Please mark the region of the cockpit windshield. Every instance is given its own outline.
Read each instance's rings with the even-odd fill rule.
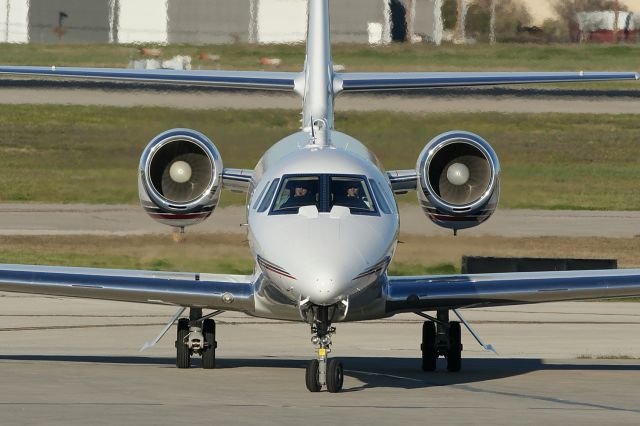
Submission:
[[[320,211],[319,198],[319,176],[294,176],[284,178],[273,209],[272,211],[277,212],[291,211],[297,213],[300,206],[315,205]]]
[[[340,175],[306,175],[284,176],[270,214],[297,214],[300,207],[314,205],[322,213],[330,212],[333,206],[341,206],[349,208],[352,214],[377,214],[377,210],[371,194],[370,188],[366,178],[362,176]]]
[[[375,211],[373,203],[367,186],[364,179],[360,177],[344,176],[330,176],[330,184],[331,208],[335,205],[349,207],[354,213],[354,210],[362,212],[371,212]]]

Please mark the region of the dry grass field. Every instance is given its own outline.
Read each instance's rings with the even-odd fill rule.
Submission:
[[[150,235],[130,237],[64,236],[0,236],[0,263],[11,263],[164,270],[243,274],[252,272],[253,266],[245,236],[237,234],[203,234],[187,233],[184,241],[177,243],[172,242],[170,231],[163,235]],[[389,273],[399,275],[451,273],[459,272],[461,255],[493,256],[569,257],[580,258],[617,258],[621,267],[640,267],[640,237],[618,239],[612,238],[564,238],[550,237],[528,238],[486,237],[433,237],[427,238],[410,235],[401,235],[396,255]]]

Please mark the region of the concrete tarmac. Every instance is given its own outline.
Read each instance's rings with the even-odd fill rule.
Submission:
[[[34,204],[0,204],[0,235],[137,235],[155,233],[167,233],[167,227],[154,221],[138,205]],[[594,211],[559,211],[498,209],[492,218],[481,226],[463,231],[466,236],[479,236],[532,237],[539,236],[582,237],[632,237],[640,234],[640,212]],[[207,221],[191,228],[187,232],[208,233],[246,233],[246,228],[240,226],[245,221],[245,206],[232,206],[217,209]],[[407,204],[400,207],[402,233],[429,236],[451,235],[451,231],[437,227],[423,214],[416,201],[416,205]]]
[[[261,320],[229,312],[218,317],[218,369],[202,371],[197,358],[189,371],[174,368],[173,329],[156,347],[139,354],[142,343],[153,338],[175,310],[169,307],[0,293],[0,411],[0,425],[139,425],[194,424],[218,425],[383,424],[602,425],[640,425],[640,337],[640,303],[564,303],[472,310],[465,314],[484,338],[498,349],[499,356],[483,351],[465,330],[463,372],[448,374],[442,361],[434,374],[419,371],[420,318],[403,314],[388,320],[337,325],[332,355],[341,358],[346,369],[345,388],[341,394],[310,394],[304,387],[304,365],[313,355],[306,324]],[[100,235],[166,232],[166,227],[155,223],[137,206],[3,205],[0,209],[0,235],[96,234]],[[552,212],[499,210],[486,225],[467,232],[482,235],[529,236],[541,235],[626,237],[640,234],[640,215],[628,212]],[[463,99],[449,105],[433,100],[396,99],[395,103],[373,103],[370,99],[353,97],[361,104],[338,104],[338,109],[387,108],[416,111],[471,110],[541,112],[640,111],[627,101],[619,107],[601,100],[577,110],[578,101],[566,106],[546,100],[538,105],[528,98],[500,106],[500,101]],[[191,94],[191,100],[177,96],[159,103],[162,93],[150,100],[127,94],[111,101],[105,94],[78,93],[77,101],[66,99],[67,93],[40,90],[28,96],[20,89],[20,103],[91,103],[122,105],[122,98],[155,105],[201,108],[257,107],[255,97],[236,98]],[[245,232],[243,207],[221,209],[192,232]],[[424,235],[447,233],[430,224],[417,206],[402,206],[402,231]],[[300,108],[299,98],[263,97],[265,107]],[[13,98],[3,89],[0,102],[11,103]],[[207,106],[215,97],[220,105]]]
[[[414,113],[461,112],[537,113],[549,112],[575,114],[585,113],[600,114],[640,114],[640,98],[564,96],[523,96],[519,97],[472,94],[452,96],[420,96],[390,95],[378,96],[357,94],[339,96],[336,100],[336,111],[390,111]],[[206,92],[200,93],[189,90],[183,92],[171,91],[163,92],[161,88],[156,92],[147,90],[115,91],[92,89],[6,88],[0,86],[0,104],[45,104],[68,105],[93,105],[123,107],[152,106],[185,109],[259,109],[271,108],[301,110],[301,99],[295,95],[275,93],[267,94],[263,92],[252,93]]]
[[[6,293],[0,295],[0,314],[4,321],[0,331],[0,421],[1,425],[225,424],[294,425],[307,424],[458,424],[527,425],[532,424],[636,425],[640,423],[640,404],[637,392],[640,381],[640,359],[620,359],[640,357],[640,339],[636,338],[640,324],[640,305],[632,303],[562,303],[465,311],[468,318],[487,341],[495,345],[500,355],[484,352],[465,330],[463,372],[448,374],[442,361],[437,372],[421,373],[418,357],[421,322],[416,316],[402,315],[389,320],[337,325],[332,355],[340,358],[347,369],[343,394],[307,393],[304,383],[304,364],[312,355],[308,327],[303,324],[262,320],[231,313],[218,317],[218,369],[203,371],[196,358],[190,371],[174,368],[173,330],[155,347],[141,354],[137,351],[144,341],[152,339],[173,312],[170,307],[44,297]]]

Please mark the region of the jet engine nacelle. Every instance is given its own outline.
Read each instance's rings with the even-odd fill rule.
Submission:
[[[202,222],[210,216],[218,203],[221,189],[223,165],[219,152],[213,143],[204,135],[196,131],[188,129],[171,129],[153,138],[143,152],[139,166],[139,195],[142,206],[151,217],[164,224],[181,228]]]
[[[497,205],[500,189],[500,165],[496,154],[487,141],[475,134],[464,131],[452,131],[437,136],[428,143],[420,154],[416,167],[419,182],[418,197],[424,212],[435,224],[455,231],[478,226],[492,215]]]

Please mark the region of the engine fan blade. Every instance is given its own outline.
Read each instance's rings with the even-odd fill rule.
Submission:
[[[171,163],[166,165],[161,178],[161,188],[163,196],[170,200],[177,202],[187,202],[196,198],[204,192],[212,179],[212,170],[210,161],[206,156],[198,153],[189,153],[175,157]],[[170,171],[171,165],[178,161],[182,161],[188,164],[191,169],[191,178],[185,182],[177,182],[171,176]]]
[[[489,167],[485,159],[481,157],[470,155],[458,157],[446,164],[439,176],[439,196],[446,202],[455,205],[463,205],[471,203],[480,198],[490,183],[491,175]],[[461,164],[467,167],[469,173],[467,181],[462,184],[456,184],[452,183],[447,174],[449,168],[457,164]]]

